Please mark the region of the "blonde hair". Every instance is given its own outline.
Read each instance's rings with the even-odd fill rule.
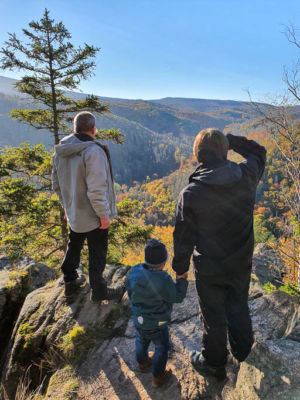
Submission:
[[[196,157],[199,163],[207,162],[212,161],[218,159],[222,160],[226,160],[229,146],[228,140],[224,134],[220,131],[216,129],[212,128],[208,128],[200,131],[196,137],[194,141],[193,149],[193,153]]]

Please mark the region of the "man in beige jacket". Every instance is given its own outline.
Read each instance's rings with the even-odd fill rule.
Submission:
[[[66,297],[71,299],[73,294],[84,281],[83,276],[79,277],[77,271],[80,261],[80,255],[85,239],[87,239],[89,254],[89,277],[91,288],[91,302],[99,302],[104,299],[120,298],[125,290],[121,287],[116,289],[107,288],[106,282],[102,276],[105,267],[108,241],[108,229],[111,220],[117,216],[112,171],[108,149],[94,139],[96,128],[94,115],[84,111],[77,114],[74,119],[74,133],[62,139],[59,144],[55,146],[55,152],[53,156],[53,164],[52,185],[64,208],[70,226],[69,241],[68,246],[63,263],[61,267],[64,275]]]

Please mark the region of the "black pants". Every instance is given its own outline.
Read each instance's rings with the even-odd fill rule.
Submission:
[[[107,290],[106,282],[102,276],[106,263],[106,258],[108,242],[108,229],[98,229],[83,233],[76,233],[70,229],[68,246],[63,263],[61,267],[64,275],[64,281],[69,282],[76,279],[78,276],[76,269],[79,265],[80,261],[80,255],[85,239],[87,239],[89,254],[89,278],[90,284],[93,294],[93,298],[100,300],[106,298]]]
[[[207,276],[197,273],[197,266],[194,262],[196,281],[196,286],[199,298],[201,312],[200,316],[202,321],[203,329],[203,334],[202,353],[208,363],[214,366],[222,366],[226,364],[227,358],[227,332],[233,356],[239,361],[243,361],[250,353],[253,342],[253,336],[251,320],[249,313],[248,302],[248,294],[251,272],[251,268],[226,276]]]

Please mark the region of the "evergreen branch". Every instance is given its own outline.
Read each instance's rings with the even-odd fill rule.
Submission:
[[[108,106],[101,103],[100,102],[98,98],[96,96],[90,95],[91,96],[87,96],[84,100],[74,100],[68,99],[71,104],[70,107],[68,107],[62,108],[57,110],[59,114],[68,114],[76,112],[83,110],[92,111],[94,111],[99,114],[110,111]]]
[[[125,140],[125,137],[123,133],[119,131],[121,130],[119,129],[112,129],[114,128],[106,130],[102,129],[101,129],[96,133],[96,137],[102,140],[109,140],[116,143],[117,144],[123,144]]]

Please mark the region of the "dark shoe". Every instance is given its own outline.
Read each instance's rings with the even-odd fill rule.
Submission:
[[[91,289],[90,298],[91,303],[96,304],[102,305],[101,304],[102,300],[104,300],[104,298],[102,299],[97,298],[94,294],[92,290]]]
[[[68,299],[72,298],[73,294],[77,292],[78,290],[85,282],[86,281],[84,275],[81,275],[74,280],[69,282],[65,282],[65,289],[64,293],[66,298]]]
[[[197,371],[206,375],[214,376],[216,378],[221,381],[225,379],[226,377],[226,370],[224,366],[218,367],[211,366],[206,360],[200,352],[194,350],[190,352],[190,360],[192,364]]]
[[[125,292],[125,288],[124,286],[120,286],[116,288],[107,288],[107,295],[105,299],[108,300],[116,300],[119,302],[121,301]]]
[[[169,381],[172,376],[172,370],[168,367],[167,367],[163,374],[158,377],[157,377],[153,375],[152,380],[152,387],[157,388],[158,388],[162,386],[167,382]]]
[[[107,293],[105,297],[103,298],[96,297],[93,292],[94,291],[91,291],[90,300],[92,303],[101,305],[101,302],[104,300],[116,300],[119,302],[120,302],[125,292],[125,287],[123,286],[119,286],[121,287],[113,288],[107,288]]]
[[[141,364],[139,362],[138,367],[139,372],[145,373],[149,371],[150,367],[152,366],[152,362],[154,354],[154,352],[149,352],[148,355],[148,360],[145,362]]]

